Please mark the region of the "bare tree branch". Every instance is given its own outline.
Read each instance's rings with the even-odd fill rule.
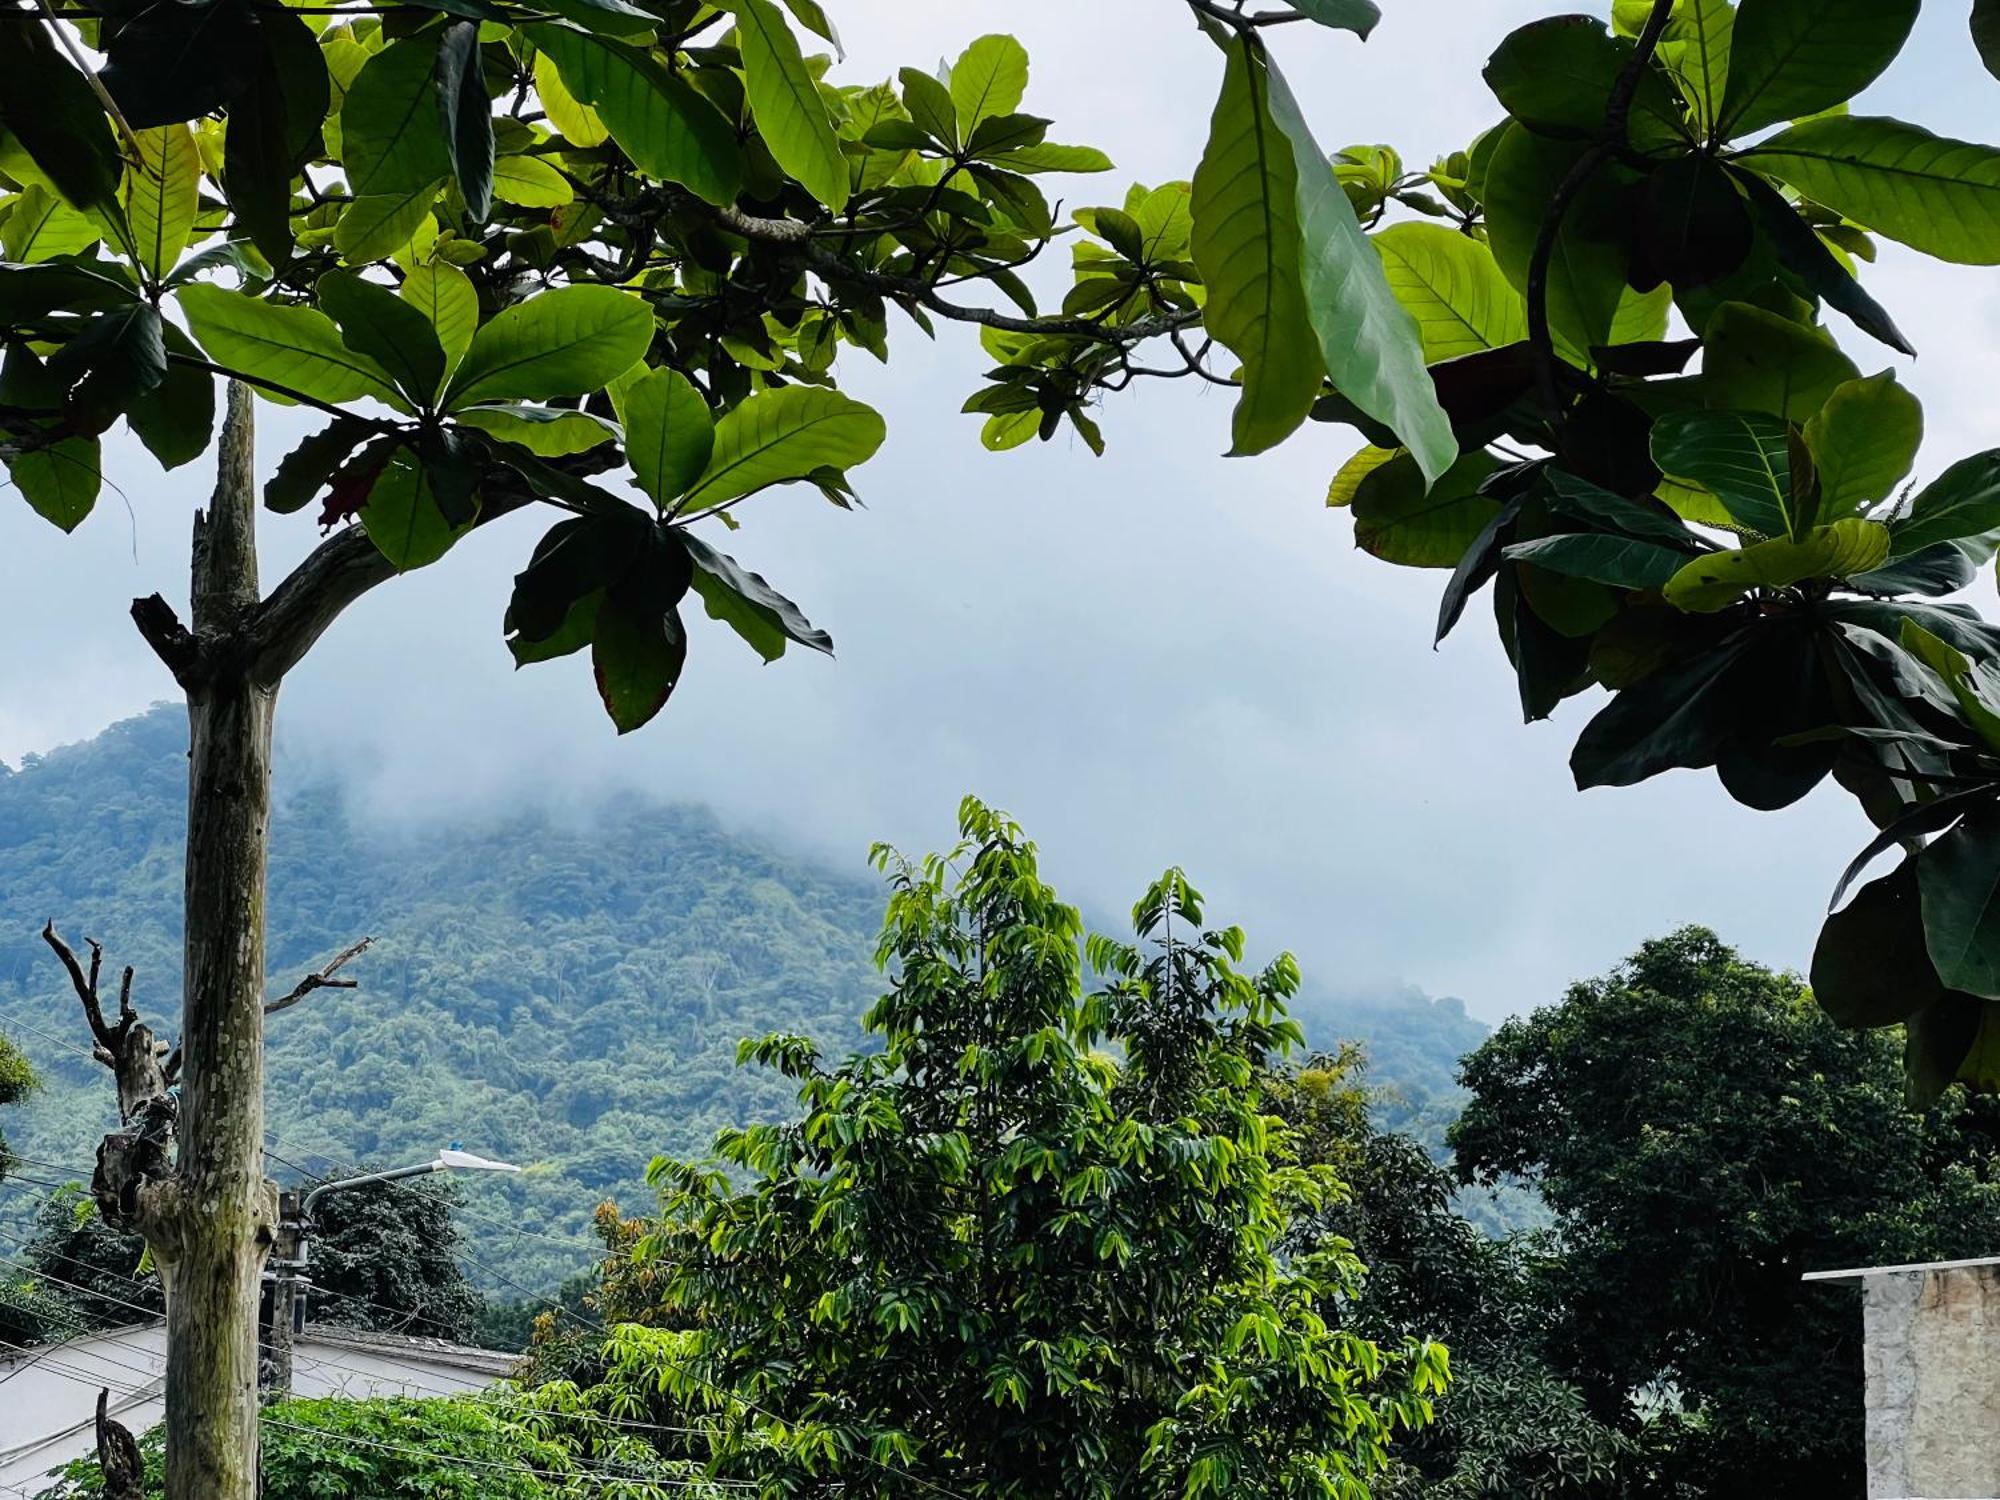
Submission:
[[[80,1001],[95,1044],[95,1050],[100,1061],[111,1064],[119,1038],[104,1020],[97,990],[97,980],[101,964],[101,944],[86,938],[92,956],[88,976],[73,950],[57,933],[51,920],[44,927],[42,937],[55,953],[66,971]],[[128,968],[126,986],[129,991],[130,972]]]
[[[289,993],[264,1005],[264,1013],[267,1017],[296,1005],[317,990],[325,988],[352,989],[358,987],[358,980],[332,977],[342,966],[368,949],[374,941],[372,936],[363,938],[341,952],[319,970],[305,976]]]
[[[161,595],[155,594],[132,601],[130,614],[141,636],[179,682],[186,686],[195,674],[199,660],[198,646],[195,638],[182,623],[173,609]]]

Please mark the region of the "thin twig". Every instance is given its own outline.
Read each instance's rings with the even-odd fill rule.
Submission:
[[[135,132],[83,53],[60,23],[48,0],[39,0],[41,11],[59,44],[81,72],[102,106],[117,126],[130,151],[135,165],[143,164],[144,156]]]

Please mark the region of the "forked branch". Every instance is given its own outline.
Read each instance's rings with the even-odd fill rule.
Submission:
[[[317,990],[326,988],[353,989],[359,985],[356,979],[334,977],[339,969],[373,945],[373,936],[363,938],[345,949],[320,969],[304,977],[289,993],[264,1005],[264,1015],[270,1016],[296,1005]]]

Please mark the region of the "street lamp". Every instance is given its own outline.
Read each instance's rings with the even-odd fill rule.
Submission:
[[[291,1386],[293,1340],[303,1329],[307,1301],[303,1293],[309,1264],[314,1205],[332,1193],[444,1171],[521,1172],[521,1167],[467,1152],[455,1141],[429,1162],[317,1184],[301,1198],[291,1191],[280,1194],[280,1215],[271,1258],[264,1273],[265,1292],[260,1341],[260,1386],[267,1400],[285,1395]]]

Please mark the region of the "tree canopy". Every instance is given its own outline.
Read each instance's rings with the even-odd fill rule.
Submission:
[[[1464,1063],[1470,1100],[1451,1136],[1463,1177],[1523,1176],[1538,1188],[1554,1213],[1559,1249],[1536,1273],[1547,1320],[1536,1340],[1548,1361],[1586,1392],[1593,1412],[1632,1429],[1636,1393],[1671,1393],[1688,1418],[1675,1442],[1674,1475],[1696,1493],[1807,1496],[1853,1493],[1862,1467],[1861,1321],[1853,1290],[1800,1282],[1802,1271],[1988,1254],[2000,1230],[2000,1113],[1956,1087],[1923,1114],[1901,1108],[1896,1050],[1889,1036],[1841,1031],[1814,1004],[1798,980],[1745,961],[1705,930],[1693,928],[1648,943],[1611,974],[1573,986],[1560,1003],[1506,1023]]]
[[[587,1408],[674,1424],[723,1478],[783,1492],[958,1493],[1010,1496],[1365,1495],[1395,1433],[1423,1425],[1447,1370],[1441,1349],[1418,1338],[1378,1344],[1330,1321],[1327,1310],[1355,1292],[1361,1268],[1343,1243],[1289,1245],[1295,1219],[1341,1191],[1332,1165],[1301,1162],[1290,1130],[1263,1109],[1257,1071],[1267,1052],[1297,1038],[1283,1008],[1298,973],[1285,955],[1256,973],[1239,970],[1244,934],[1205,926],[1199,895],[1173,871],[1134,908],[1135,942],[1090,935],[1039,876],[1034,847],[1004,818],[968,801],[958,849],[915,862],[878,850],[893,886],[879,954],[891,981],[866,1023],[880,1047],[831,1065],[806,1038],[778,1034],[744,1044],[744,1059],[776,1067],[798,1083],[797,1119],[724,1131],[711,1161],[657,1160],[658,1216],[604,1226],[613,1254],[603,1305],[613,1319]]]

